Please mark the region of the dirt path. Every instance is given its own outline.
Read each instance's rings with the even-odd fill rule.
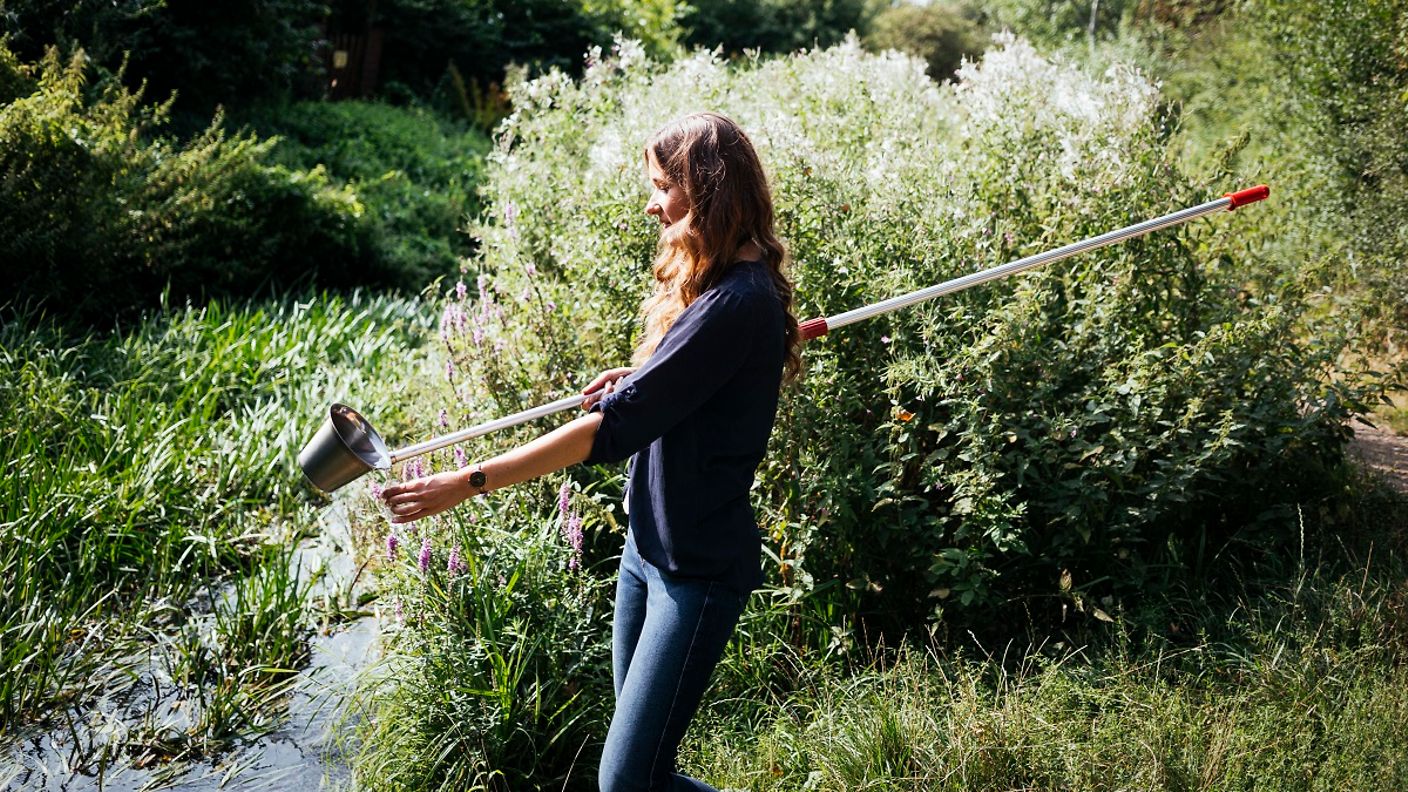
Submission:
[[[1379,474],[1397,491],[1408,494],[1408,437],[1397,435],[1382,428],[1374,428],[1355,420],[1352,425],[1355,435],[1349,446],[1350,454],[1367,468]]]

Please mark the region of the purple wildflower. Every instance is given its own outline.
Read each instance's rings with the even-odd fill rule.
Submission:
[[[445,374],[447,378],[452,380],[454,376],[455,370],[453,359],[447,359],[445,363]]]
[[[405,619],[403,603],[400,597],[396,597],[394,604],[394,614],[398,623],[404,623]]]
[[[457,282],[455,289],[457,300],[462,301],[466,299],[468,290],[466,285],[462,279]]]
[[[438,421],[440,428],[447,428],[449,424],[448,413],[445,408],[441,408],[439,412]]]
[[[516,239],[518,235],[515,222],[519,210],[513,201],[507,201],[504,207],[503,215],[504,219],[504,226],[512,238]]]
[[[467,563],[462,559],[459,546],[454,544],[450,552],[447,565],[447,571],[452,575],[457,575],[467,571],[468,567]]]
[[[372,497],[378,500],[382,499],[383,489],[379,484],[372,482],[369,485],[369,489]]]
[[[536,267],[534,263],[530,261],[525,263],[525,270],[526,274],[530,277],[535,276],[537,273]]]
[[[423,477],[425,475],[424,462],[419,458],[415,458],[404,464],[402,477],[403,481],[407,481]]]
[[[580,563],[583,545],[582,518],[576,514],[572,514],[567,519],[563,528],[563,535],[573,551],[568,563],[569,569],[574,571],[580,568]]]
[[[488,276],[482,274],[477,277],[477,287],[481,303],[486,303],[491,300],[490,289],[490,284]]]
[[[465,451],[460,447],[454,447],[454,460],[457,469],[466,467],[468,463]]]
[[[428,571],[432,555],[431,537],[427,536],[422,539],[422,544],[418,559],[418,565],[421,572],[424,573]]]
[[[564,481],[559,491],[558,504],[560,514],[565,518],[567,517],[570,509],[571,487],[571,481]]]
[[[398,555],[399,542],[399,538],[395,532],[389,532],[386,539],[387,561],[395,561]]]

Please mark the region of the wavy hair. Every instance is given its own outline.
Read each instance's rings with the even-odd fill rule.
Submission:
[[[750,139],[733,121],[718,113],[700,112],[675,120],[658,131],[645,146],[646,165],[655,164],[671,184],[684,190],[688,207],[686,214],[662,233],[652,268],[656,283],[654,292],[642,305],[646,331],[633,356],[638,365],[651,355],[680,313],[724,275],[736,261],[739,251],[752,242],[759,247],[785,314],[785,381],[794,381],[801,371],[801,340],[794,305],[794,287],[786,272],[789,255],[775,233],[774,208],[766,175]]]

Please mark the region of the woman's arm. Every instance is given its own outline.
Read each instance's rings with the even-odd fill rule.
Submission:
[[[591,450],[596,431],[602,420],[601,413],[590,413],[574,420],[532,441],[475,466],[442,473],[387,487],[381,495],[393,513],[392,523],[407,523],[440,513],[479,493],[469,482],[469,476],[477,466],[486,474],[485,491],[497,489],[535,478],[586,460]]]

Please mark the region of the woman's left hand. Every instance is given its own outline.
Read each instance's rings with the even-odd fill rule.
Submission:
[[[411,522],[434,515],[458,505],[474,493],[466,478],[465,468],[459,471],[449,471],[386,487],[382,493],[382,498],[393,514],[391,522],[398,524]]]

